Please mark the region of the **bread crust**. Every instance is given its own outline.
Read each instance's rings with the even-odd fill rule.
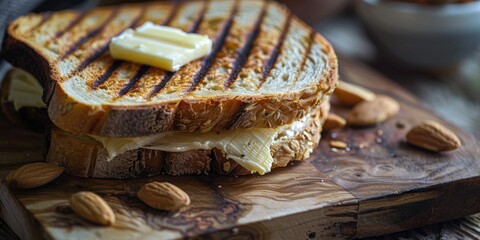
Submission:
[[[37,46],[18,34],[15,30],[21,18],[9,24],[3,46],[5,58],[14,65],[26,70],[38,78],[44,87],[43,99],[47,103],[49,116],[53,123],[60,128],[73,133],[115,137],[128,137],[148,135],[169,131],[206,132],[214,130],[219,131],[238,128],[267,127],[276,127],[291,123],[300,119],[319,107],[333,91],[336,86],[338,77],[337,59],[332,47],[320,34],[313,35],[314,42],[320,45],[325,56],[325,69],[328,69],[314,85],[310,85],[300,91],[248,96],[236,95],[224,97],[184,98],[180,100],[124,106],[114,105],[96,105],[86,104],[68,95],[62,84],[62,79],[56,70],[55,61],[42,53]],[[294,16],[291,21],[302,28],[307,29],[312,29]]]
[[[252,174],[247,170],[234,161],[226,158],[219,149],[205,150],[194,150],[183,152],[167,152],[145,149],[130,150],[107,162],[108,154],[102,144],[87,136],[75,135],[53,127],[51,132],[50,143],[46,158],[47,162],[65,167],[65,171],[69,174],[80,177],[107,178],[119,179],[148,177],[160,174],[175,175],[215,173],[232,176]],[[317,145],[319,140],[323,122],[329,112],[329,103],[324,103],[320,108],[312,113],[303,130],[292,136],[280,133],[278,138],[271,146],[271,154],[274,160],[272,168],[285,167],[289,162],[303,160],[309,157],[310,153]]]

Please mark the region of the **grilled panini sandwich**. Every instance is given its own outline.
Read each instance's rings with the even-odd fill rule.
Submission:
[[[306,159],[319,140],[322,122],[328,111],[328,100],[337,83],[337,60],[332,48],[326,40],[294,16],[283,6],[271,1],[244,0],[232,1],[213,0],[185,2],[179,4],[165,3],[148,3],[98,8],[85,12],[65,11],[53,13],[33,14],[18,18],[9,25],[3,45],[3,54],[14,66],[24,69],[38,79],[43,88],[43,100],[46,104],[49,117],[54,124],[48,138],[46,161],[64,166],[70,174],[83,177],[122,178],[149,176],[164,172],[175,175],[215,172],[234,175],[269,172],[271,168],[285,166],[289,161]],[[128,28],[135,28],[147,21],[209,36],[213,41],[212,51],[205,57],[194,61],[173,72],[131,62],[112,59],[108,49],[109,40]]]

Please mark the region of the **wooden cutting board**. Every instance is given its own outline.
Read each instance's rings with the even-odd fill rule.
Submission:
[[[480,211],[480,147],[478,141],[464,131],[444,122],[450,128],[458,134],[464,147],[452,152],[438,154],[417,149],[405,143],[404,136],[409,127],[422,120],[431,119],[443,122],[431,113],[413,97],[395,84],[362,65],[341,59],[341,77],[346,81],[350,81],[395,98],[401,103],[401,111],[395,118],[377,127],[362,129],[345,129],[324,134],[322,141],[310,159],[262,176],[225,177],[216,175],[200,176],[161,176],[147,179],[125,180],[105,180],[76,178],[64,174],[49,185],[33,190],[12,190],[2,181],[0,190],[1,216],[21,239],[164,239],[188,237],[206,238],[235,238],[309,239],[366,237],[394,232],[469,215]],[[3,177],[12,169],[28,162],[41,161],[42,136],[23,129],[14,128],[2,119],[0,123],[0,173]],[[135,198],[135,193],[143,183],[155,180],[171,182],[183,188],[191,197],[191,206],[178,212],[167,212],[150,209]],[[111,227],[100,227],[81,220],[68,208],[68,199],[71,194],[82,190],[93,191],[103,196],[114,209],[117,216],[117,223]],[[331,139],[343,140],[349,144],[349,150],[333,150],[328,146]],[[334,107],[334,111],[341,115],[345,113],[345,109]]]

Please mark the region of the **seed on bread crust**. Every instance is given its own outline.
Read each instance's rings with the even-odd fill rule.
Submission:
[[[346,106],[353,106],[361,102],[366,101],[371,101],[375,99],[376,95],[371,91],[367,89],[354,84],[349,83],[342,81],[340,81],[337,87],[334,92],[337,98],[340,102],[341,103]]]
[[[370,101],[364,101],[356,105],[351,111],[347,118],[348,125],[362,127],[375,125],[384,122],[392,117],[397,114],[400,108],[399,103],[395,100],[387,96],[381,95]]]
[[[443,151],[447,151],[456,149],[462,145],[458,137],[450,130],[441,124],[437,122],[428,120],[430,121],[425,121],[415,126],[407,133],[406,138],[409,143],[418,147],[432,151],[439,152]]]

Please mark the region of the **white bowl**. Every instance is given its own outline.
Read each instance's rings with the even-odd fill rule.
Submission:
[[[437,6],[430,6],[392,1],[374,0],[358,0],[356,6],[357,12],[367,29],[370,35],[384,53],[404,64],[416,67],[429,69],[436,68],[451,67],[456,65],[466,58],[473,55],[480,44],[480,1],[474,1],[470,3],[458,4],[449,4]]]

